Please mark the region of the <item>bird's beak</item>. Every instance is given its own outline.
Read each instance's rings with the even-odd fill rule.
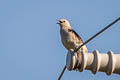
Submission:
[[[56,20],[59,22],[55,24],[60,24],[62,22],[58,19]]]

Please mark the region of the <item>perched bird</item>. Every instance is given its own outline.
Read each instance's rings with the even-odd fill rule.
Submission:
[[[80,46],[82,43],[83,45],[83,41],[79,35],[74,31],[70,25],[69,21],[65,19],[59,19],[59,21],[58,19],[59,23],[56,23],[60,25],[60,30],[61,40],[64,46],[67,50],[71,50],[72,49],[73,50]],[[84,53],[88,53],[88,50],[86,46],[85,45],[83,46],[76,52],[78,54],[75,54],[75,55],[77,62],[74,68],[74,70],[78,70],[76,69],[80,70],[78,68],[80,67],[77,67],[81,65],[78,65],[82,63],[81,60],[82,59],[81,55],[81,51]]]
[[[73,49],[73,50],[82,44],[83,44],[83,41],[79,35],[74,31],[70,25],[69,21],[65,19],[59,19],[58,21],[60,22],[56,23],[60,25],[60,30],[61,40],[64,46],[67,50]],[[88,50],[86,46],[85,45],[79,49],[81,50],[85,53],[88,53]],[[79,51],[79,53],[80,53],[80,52]]]

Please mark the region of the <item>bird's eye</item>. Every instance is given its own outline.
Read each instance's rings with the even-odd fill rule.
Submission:
[[[64,20],[63,22],[65,22]]]

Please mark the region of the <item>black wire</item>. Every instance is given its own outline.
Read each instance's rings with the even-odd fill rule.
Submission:
[[[62,75],[63,75],[65,70],[66,70],[66,65],[65,65],[58,79],[59,80],[61,79]]]
[[[118,18],[110,24],[101,30],[90,38],[77,48],[73,51],[76,52],[83,46],[96,37],[101,33],[105,31],[105,30],[109,28],[118,21],[120,20],[120,17]]]
[[[105,31],[105,30],[109,28],[118,21],[120,20],[120,17],[118,18],[110,24],[101,30],[90,38],[77,48],[74,50],[74,54],[76,52],[83,46],[96,37],[101,33]],[[66,65],[65,65],[58,79],[59,80],[60,80],[64,73],[66,69]]]

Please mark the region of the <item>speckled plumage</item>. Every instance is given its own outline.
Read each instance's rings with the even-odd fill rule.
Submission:
[[[64,46],[67,50],[74,49],[79,46],[83,43],[83,41],[79,35],[72,29],[69,23],[66,19],[59,19],[58,21],[60,22],[58,23],[60,26],[60,30],[61,40]],[[85,45],[81,48],[79,48],[83,50],[83,52],[88,53],[88,50],[86,46]]]

